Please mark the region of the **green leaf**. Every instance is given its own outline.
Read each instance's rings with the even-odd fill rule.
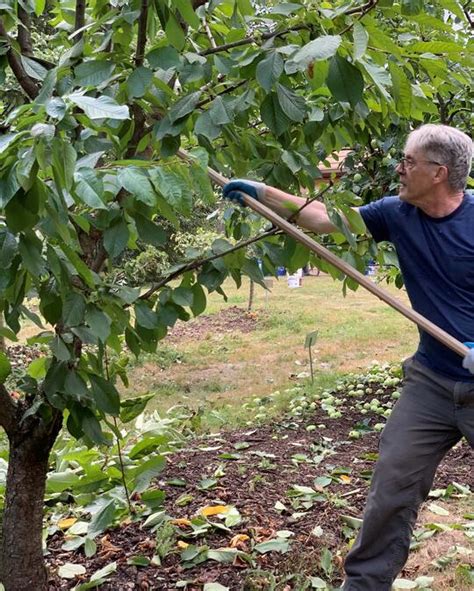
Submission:
[[[191,310],[194,316],[198,316],[200,314],[205,311],[206,305],[206,296],[204,291],[202,287],[198,282],[192,286],[193,296],[193,302],[191,306]]]
[[[157,313],[149,307],[147,303],[143,301],[138,301],[135,305],[135,312],[137,324],[145,328],[153,330],[156,328],[159,323],[159,319]]]
[[[303,97],[298,95],[286,87],[279,83],[277,83],[276,87],[278,100],[282,110],[288,118],[294,121],[301,122],[304,118],[306,111],[306,103]]]
[[[55,339],[50,343],[51,350],[55,358],[59,361],[69,361],[70,357],[70,353],[69,350],[59,335],[56,335]]]
[[[129,399],[121,400],[120,420],[124,423],[130,422],[139,416],[145,409],[148,402],[153,398],[154,398],[155,394],[149,394]]]
[[[283,111],[280,105],[278,97],[275,93],[269,93],[261,104],[260,110],[262,119],[265,124],[277,137],[283,134],[288,128],[290,124],[290,120]]]
[[[408,15],[406,16],[416,15],[422,12],[423,8],[424,0],[401,0],[401,11],[402,15]]]
[[[201,27],[201,23],[198,17],[195,12],[192,4],[190,0],[174,0],[174,4],[175,4],[186,23],[195,29],[199,29]]]
[[[77,577],[86,573],[86,568],[80,564],[76,564],[68,562],[64,564],[59,567],[58,572],[59,577],[68,579],[72,579]]]
[[[104,95],[96,98],[76,93],[77,94],[71,94],[65,97],[84,111],[87,116],[92,120],[101,119],[110,119],[121,120],[130,118],[128,106],[124,105],[120,105],[112,98]]]
[[[341,102],[349,102],[354,108],[362,97],[364,87],[364,83],[362,75],[358,69],[340,56],[337,55],[331,59],[327,80],[326,80],[328,87],[335,99]]]
[[[44,275],[46,271],[45,261],[42,255],[42,244],[39,238],[34,233],[31,233],[20,236],[19,245],[18,247],[24,266],[33,277],[38,278]]]
[[[288,552],[290,546],[290,542],[288,539],[280,538],[256,544],[254,548],[258,553],[263,554],[274,551],[282,554]]]
[[[409,49],[414,52],[421,53],[446,54],[450,55],[457,56],[464,51],[463,46],[453,42],[445,41],[419,41],[409,46]]]
[[[118,181],[123,188],[136,197],[140,201],[151,207],[155,205],[156,200],[154,190],[147,176],[142,172],[135,168],[127,167],[120,170],[117,176]]]
[[[218,96],[214,99],[208,112],[209,115],[212,121],[215,125],[224,125],[230,123],[234,119],[234,115],[233,111],[229,105],[229,101],[225,102],[223,98]]]
[[[193,112],[199,100],[201,95],[201,91],[196,91],[185,96],[176,102],[171,108],[168,114],[171,124]]]
[[[169,16],[165,28],[165,33],[168,40],[170,44],[180,52],[184,47],[186,42],[186,38],[183,30],[180,24],[176,18],[173,13],[169,13]]]
[[[178,305],[185,307],[191,307],[193,303],[194,295],[192,288],[178,287],[172,291],[171,297],[174,302]]]
[[[105,437],[102,431],[101,424],[97,418],[94,413],[87,408],[83,408],[81,415],[81,426],[84,433],[92,442],[96,444],[101,445],[109,443]],[[93,537],[90,533],[89,529],[89,536]]]
[[[3,384],[11,372],[11,365],[9,360],[6,354],[2,351],[0,351],[0,384]]]
[[[168,237],[167,233],[157,224],[156,224],[144,216],[136,213],[135,219],[138,235],[140,240],[148,244],[151,244],[157,247],[161,247],[166,244]]]
[[[102,181],[97,172],[90,168],[82,168],[74,174],[75,187],[74,185],[74,194],[85,204],[94,209],[107,209],[107,205],[103,202],[102,197],[104,190]]]
[[[32,78],[39,81],[43,81],[48,73],[48,70],[37,61],[24,55],[20,54],[21,63],[27,75]]]
[[[83,296],[79,293],[71,291],[66,296],[63,306],[62,320],[64,325],[68,327],[80,325],[84,319],[86,304]]]
[[[343,39],[338,35],[333,36],[327,35],[313,40],[299,49],[296,53],[291,56],[290,64],[296,64],[296,69],[301,71],[306,69],[311,64],[315,61],[325,60],[334,56],[336,53]]]
[[[410,82],[402,69],[392,62],[390,62],[389,67],[392,83],[392,89],[397,109],[402,116],[409,117],[411,113],[412,103],[412,91]]]
[[[112,383],[97,375],[90,374],[89,377],[91,385],[91,388],[97,408],[107,414],[114,416],[119,416],[120,412],[120,397],[118,391]]]
[[[35,13],[38,17],[39,16],[43,13],[46,5],[46,0],[36,0],[34,1]]]
[[[109,527],[113,524],[115,518],[116,512],[116,504],[115,500],[110,500],[94,515],[89,525],[88,530],[88,538],[93,539],[98,535],[103,532]]]
[[[394,590],[403,589],[416,589],[418,586],[416,582],[401,578],[397,578],[393,583],[392,589]]]
[[[261,61],[259,63],[256,70],[256,78],[262,88],[269,93],[275,82],[277,82],[283,71],[284,65],[283,59],[280,54],[275,51],[273,51],[268,57]]]
[[[311,348],[316,343],[318,334],[318,331],[315,331],[308,333],[305,338],[304,348]]]
[[[107,228],[104,233],[104,247],[111,258],[114,258],[123,252],[127,244],[129,236],[129,231],[127,225],[124,220],[121,219]]]
[[[110,334],[111,325],[111,321],[107,314],[98,308],[94,306],[88,306],[86,313],[86,321],[89,326],[98,339],[105,343]]]
[[[141,463],[138,468],[133,471],[135,479],[134,493],[143,493],[149,486],[152,479],[160,474],[166,466],[166,462],[164,456],[158,455],[144,462]]]
[[[352,231],[356,233],[363,234],[367,231],[365,224],[361,215],[357,210],[350,207],[345,206],[341,206],[341,210],[342,210],[347,220]]]
[[[366,30],[362,24],[358,21],[355,21],[353,29],[354,49],[354,60],[356,61],[363,57],[367,49],[368,44],[369,36]]]
[[[194,131],[198,136],[201,135],[207,138],[211,142],[217,138],[221,133],[221,129],[213,120],[209,112],[205,112],[198,116],[195,124]]]
[[[102,60],[90,60],[81,63],[74,68],[74,72],[77,84],[80,86],[91,86],[96,87],[106,81],[110,78],[115,68],[114,62]]]
[[[153,77],[153,72],[149,69],[143,66],[141,66],[133,70],[127,81],[127,86],[128,96],[131,98],[138,97],[142,97],[151,84]]]
[[[46,357],[40,357],[40,358],[33,360],[29,365],[27,369],[27,374],[31,377],[37,380],[41,380],[45,377],[47,369],[47,363],[48,361]]]
[[[160,68],[164,70],[172,69],[176,69],[180,64],[180,53],[170,46],[165,46],[150,51],[146,56],[148,61],[152,68]]]
[[[52,161],[53,171],[58,189],[59,190],[65,189],[68,191],[72,188],[75,167],[77,156],[75,149],[69,142],[66,142],[59,138],[54,138],[52,145]]]

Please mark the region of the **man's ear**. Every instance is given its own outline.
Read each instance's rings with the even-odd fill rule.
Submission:
[[[439,166],[435,175],[434,179],[435,183],[443,183],[448,181],[449,173],[449,171],[447,167],[443,165],[444,166]]]

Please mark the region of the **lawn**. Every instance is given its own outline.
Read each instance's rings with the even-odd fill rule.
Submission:
[[[229,404],[238,417],[242,402],[253,396],[261,396],[283,387],[300,375],[310,372],[308,351],[304,347],[306,334],[318,330],[318,338],[313,350],[315,381],[322,384],[330,383],[341,374],[361,371],[372,362],[399,362],[415,351],[417,339],[417,328],[394,310],[361,288],[343,297],[340,284],[326,275],[304,277],[302,288],[289,289],[285,278],[274,279],[270,292],[257,286],[252,312],[246,317],[249,287],[246,281],[238,291],[230,280],[223,286],[228,298],[226,303],[217,292],[210,295],[205,317],[177,327],[159,346],[157,355],[149,356],[131,371],[130,388],[123,394],[130,395],[155,391],[158,395],[153,402],[154,408],[165,410],[175,404],[186,404],[195,408],[201,405],[220,407]],[[388,290],[407,303],[406,293],[390,286]]]

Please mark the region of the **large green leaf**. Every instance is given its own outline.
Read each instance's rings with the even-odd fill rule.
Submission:
[[[110,381],[106,380],[100,376],[91,374],[89,377],[93,396],[98,409],[113,416],[119,416],[120,410],[120,397],[118,392],[114,385]]]
[[[115,100],[108,96],[92,97],[77,93],[75,94],[71,94],[66,97],[68,99],[84,111],[87,116],[92,120],[103,119],[113,119],[118,120],[129,119],[129,108],[125,105],[119,105]]]
[[[142,97],[151,84],[153,77],[153,72],[149,69],[145,67],[141,66],[134,70],[130,76],[127,81],[127,85],[128,95],[131,98],[138,97]]]
[[[74,190],[75,195],[84,203],[90,207],[96,209],[107,209],[107,206],[102,199],[104,189],[102,180],[98,174],[91,168],[82,168],[74,174],[75,185]]]
[[[110,60],[90,60],[81,63],[74,68],[74,72],[77,84],[83,86],[90,86],[95,87],[107,81],[111,76],[115,68],[114,62]]]
[[[353,65],[341,56],[337,55],[331,59],[327,80],[328,87],[336,100],[349,103],[354,107],[361,100],[364,87],[364,82],[361,72]]]
[[[273,51],[264,59],[258,64],[256,71],[256,79],[265,91],[269,92],[275,83],[280,77],[283,72],[284,64],[283,59],[279,53],[275,51]]]
[[[157,224],[156,224],[144,216],[136,213],[135,221],[139,238],[144,242],[159,247],[165,246],[168,237],[167,233]]]
[[[70,291],[66,296],[63,306],[63,316],[62,320],[65,326],[77,326],[83,322],[85,313],[86,306],[84,298],[79,292]]]
[[[364,26],[358,21],[355,21],[353,29],[354,53],[353,51],[354,60],[358,60],[363,57],[367,49],[368,44],[369,36]]]
[[[277,83],[276,87],[278,100],[282,110],[288,118],[293,121],[300,122],[303,120],[306,112],[306,104],[304,98],[298,95],[284,85]]]
[[[398,110],[401,115],[405,117],[409,117],[411,112],[412,102],[412,91],[410,82],[402,69],[392,62],[391,62],[389,66],[392,83],[393,96]]]
[[[152,207],[155,203],[155,192],[147,176],[142,172],[140,170],[129,167],[120,169],[117,178],[122,187],[132,194],[140,201]]]
[[[138,396],[134,398],[122,400],[121,403],[120,420],[124,423],[129,422],[138,417],[145,410],[147,403],[157,394],[147,394],[142,396]]]
[[[201,96],[201,91],[196,91],[185,96],[179,100],[173,105],[168,114],[169,118],[172,123],[190,114],[195,108]]]
[[[0,351],[0,384],[3,384],[11,372],[11,365],[9,359],[6,354],[2,351]]]
[[[114,258],[123,252],[127,244],[129,236],[129,232],[128,227],[124,220],[121,219],[108,227],[104,233],[104,247],[111,258]]]
[[[262,119],[269,129],[277,136],[279,136],[287,130],[290,124],[290,120],[282,109],[276,93],[273,92],[268,95],[261,104],[260,110]]]
[[[289,65],[295,65],[295,69],[300,70],[304,70],[315,61],[324,60],[333,57],[336,53],[343,39],[338,35],[326,35],[313,40],[302,47],[292,55]]]
[[[38,278],[42,276],[46,271],[45,262],[42,253],[42,242],[33,232],[20,236],[18,248],[23,261],[24,266],[33,277]]]
[[[53,173],[58,186],[58,190],[62,191],[63,189],[70,190],[72,186],[77,155],[73,146],[68,142],[64,141],[59,138],[55,138],[52,143],[52,157]]]
[[[416,15],[423,11],[424,4],[424,0],[401,0],[401,13],[404,15]]]

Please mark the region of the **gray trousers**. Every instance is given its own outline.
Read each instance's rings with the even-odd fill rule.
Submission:
[[[411,537],[420,504],[426,499],[432,485],[436,469],[446,453],[464,436],[474,449],[474,383],[457,382],[436,374],[413,359],[404,362],[405,383],[402,393],[382,433],[379,448],[379,458],[376,464],[362,524],[357,539],[347,557],[345,564],[346,578],[343,591],[390,591],[392,584],[407,560]]]

